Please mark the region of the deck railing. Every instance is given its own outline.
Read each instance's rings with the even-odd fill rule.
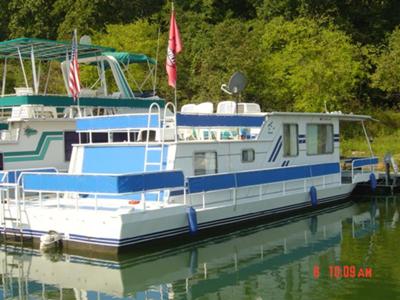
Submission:
[[[341,184],[340,175],[340,167],[339,163],[328,163],[322,164],[295,166],[283,168],[275,168],[252,171],[246,171],[234,173],[218,174],[190,177],[187,180],[187,186],[190,202],[192,199],[192,195],[196,194],[201,195],[201,208],[207,208],[206,195],[215,193],[224,190],[230,190],[232,194],[232,200],[234,206],[238,201],[237,195],[241,188],[258,187],[258,193],[252,197],[258,196],[259,200],[263,199],[265,195],[274,195],[279,194],[283,196],[291,193],[306,192],[312,186],[325,188],[328,186],[332,186]],[[268,193],[264,193],[264,189],[273,185],[281,187]],[[288,188],[289,185],[298,183],[296,188]],[[336,180],[332,177],[336,175]],[[330,175],[331,179],[327,180]],[[209,201],[211,203],[216,201]]]
[[[94,200],[94,209],[97,210],[97,198],[118,200],[137,199],[145,211],[147,200],[145,196],[156,191],[169,191],[164,198],[164,203],[157,202],[159,208],[168,203],[190,204],[204,209],[216,204],[219,200],[227,204],[231,201],[234,206],[243,198],[257,198],[261,200],[275,196],[283,196],[298,193],[308,193],[312,185],[318,190],[341,185],[341,171],[339,163],[323,163],[325,164],[304,165],[281,168],[274,168],[190,177],[185,178],[182,171],[163,171],[126,174],[73,174],[49,173],[42,169],[42,173],[20,170],[0,173],[0,189],[14,188],[16,192],[14,198],[9,200],[19,204],[19,191],[22,192],[22,203],[25,207],[25,193],[37,193],[40,205],[42,206],[43,194],[55,194],[57,201],[57,207],[60,207],[60,195],[66,195],[63,200],[76,199],[76,208],[79,209],[79,199]],[[376,158],[354,160],[352,164],[353,169],[361,168],[362,174],[370,174],[363,171],[362,168],[368,167],[373,171],[373,164],[378,163]],[[224,193],[222,198],[214,193],[230,190],[231,194]],[[212,196],[212,200],[208,201],[206,196]],[[137,198],[131,197],[133,195],[138,196]],[[75,197],[67,197],[72,194]],[[246,197],[242,196],[247,193]]]
[[[352,183],[356,183],[362,181],[367,181],[370,174],[375,172],[375,167],[378,163],[378,158],[376,157],[368,157],[366,158],[361,158],[353,159],[351,162],[351,175]]]

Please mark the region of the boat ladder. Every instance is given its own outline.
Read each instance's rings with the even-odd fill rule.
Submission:
[[[19,185],[16,183],[5,183],[3,182],[0,187],[0,200],[1,208],[0,225],[3,230],[3,242],[6,243],[9,236],[14,236],[14,242],[19,242],[22,246],[23,242],[23,235],[21,217],[22,212],[21,209],[21,204],[19,200]],[[12,215],[10,207],[10,190],[13,190],[16,203],[16,215],[14,216]],[[11,228],[6,226],[11,223]]]
[[[161,121],[161,109],[157,103],[153,103],[149,109],[147,127],[147,131],[145,147],[144,160],[144,172],[155,171],[162,171],[164,162],[165,138],[165,133],[168,119],[169,123],[174,122],[175,124],[176,116],[176,111],[174,106],[172,103],[168,103],[164,108],[164,117]],[[157,123],[158,136],[158,140],[155,144],[150,144],[150,137],[151,119],[153,108],[157,109],[155,114],[158,118]],[[160,202],[160,198],[169,196],[159,191],[155,192],[147,193],[149,195],[156,195],[157,202]],[[173,117],[167,115],[169,105],[173,110]],[[175,135],[175,142],[176,140],[176,133]],[[155,153],[152,155],[149,153]]]

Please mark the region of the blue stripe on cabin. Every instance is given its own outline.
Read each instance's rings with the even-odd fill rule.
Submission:
[[[268,161],[269,162],[271,162],[272,159],[279,144],[281,141],[282,137],[281,135],[278,139],[277,143],[276,143],[274,148],[272,152]]]
[[[253,116],[231,115],[217,115],[205,114],[201,115],[193,114],[184,114],[178,113],[176,116],[176,121],[178,126],[199,127],[260,127],[263,123],[266,117],[262,116]]]
[[[274,157],[272,161],[275,162],[282,147],[282,141],[279,145],[279,146]]]
[[[89,146],[84,148],[84,156],[82,172],[87,173],[114,174],[129,173],[144,172],[144,166],[145,146],[118,146],[114,147],[102,146]],[[148,151],[148,162],[160,162],[160,151]],[[164,146],[163,157],[163,169],[165,169],[166,161],[168,150],[168,146]],[[159,171],[159,166],[155,165],[150,165],[146,171]]]
[[[194,193],[239,187],[279,182],[284,181],[293,180],[325,175],[336,174],[340,172],[340,167],[339,163],[328,163],[326,164],[319,164],[307,166],[302,166],[283,168],[270,169],[254,171],[249,171],[227,174],[211,175],[191,177],[188,178],[189,193]]]
[[[353,167],[360,167],[369,165],[373,165],[378,164],[378,158],[375,157],[373,158],[358,159],[353,162]]]
[[[138,114],[136,115],[129,115],[111,116],[103,117],[105,116],[82,118],[78,118],[76,121],[76,125],[77,131],[90,131],[99,130],[120,129],[124,129],[125,131],[128,129],[133,129],[148,128],[148,114]],[[158,128],[159,124],[158,115],[154,114],[151,114],[150,121],[150,128]]]
[[[36,191],[72,192],[87,193],[125,194],[157,189],[182,187],[184,184],[184,177],[182,171],[164,171],[160,172],[144,173],[122,175],[94,175],[90,174],[82,175],[56,174],[27,174],[23,175],[23,186],[25,190]]]

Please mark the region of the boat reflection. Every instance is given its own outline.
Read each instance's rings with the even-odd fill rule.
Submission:
[[[277,292],[280,285],[289,278],[293,289],[309,290],[318,282],[309,280],[307,285],[301,283],[313,276],[312,269],[314,265],[320,263],[319,259],[321,255],[333,263],[340,257],[342,249],[341,244],[344,238],[357,239],[373,234],[380,222],[382,213],[386,216],[387,226],[397,226],[399,216],[395,198],[371,200],[371,205],[348,204],[300,217],[240,230],[223,236],[215,236],[171,248],[165,247],[152,250],[143,255],[131,254],[119,261],[115,261],[58,253],[44,254],[36,250],[3,245],[0,254],[0,267],[3,299],[49,299],[107,299],[111,297],[135,299],[194,299],[203,295],[222,299],[247,297],[252,285],[258,285],[263,289]],[[229,288],[236,285],[242,286],[239,290]],[[257,298],[256,294],[250,298]]]

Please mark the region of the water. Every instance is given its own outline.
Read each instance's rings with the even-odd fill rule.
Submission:
[[[10,299],[219,299],[400,299],[400,239],[399,212],[400,198],[388,197],[364,199],[360,202],[347,204],[288,220],[241,229],[231,233],[170,247],[154,248],[143,253],[131,253],[118,262],[57,253],[44,255],[33,249],[8,248],[0,251],[1,290],[0,297]]]

